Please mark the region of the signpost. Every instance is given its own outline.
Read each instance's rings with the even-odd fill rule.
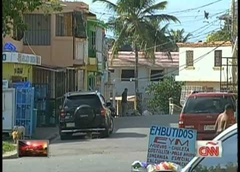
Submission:
[[[166,161],[175,163],[183,167],[194,157],[195,157],[196,152],[195,148],[196,142],[196,138],[197,134],[196,130],[177,128],[173,128],[165,126],[151,126],[150,131],[148,148],[147,161],[150,164],[155,164]]]
[[[197,141],[196,147],[197,152],[197,156],[200,157],[221,157],[222,155],[222,142],[220,141]]]

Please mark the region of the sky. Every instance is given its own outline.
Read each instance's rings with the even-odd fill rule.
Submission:
[[[204,40],[208,34],[212,32],[220,29],[223,24],[224,23],[216,18],[229,10],[231,5],[231,0],[168,0],[168,4],[166,10],[162,10],[156,13],[159,14],[171,14],[175,16],[179,19],[181,23],[170,23],[169,29],[184,29],[186,33],[190,33],[194,36],[188,41],[193,42]],[[113,16],[113,13],[102,3],[92,3],[92,0],[78,0],[88,4],[91,12],[96,14],[98,19],[102,20],[107,22],[109,17]],[[106,34],[108,38],[109,37],[113,37],[113,33],[111,31],[107,30]],[[204,11],[209,12],[209,19],[204,19]],[[197,7],[212,3],[213,4],[200,8]],[[116,3],[117,0],[110,0],[111,2]],[[156,0],[157,3],[163,0]],[[196,7],[198,9],[192,9]],[[72,0],[75,1],[77,0]]]

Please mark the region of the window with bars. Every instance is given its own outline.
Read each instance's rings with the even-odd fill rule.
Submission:
[[[186,51],[186,67],[193,67],[194,66],[193,57],[193,51]]]
[[[214,53],[214,67],[220,67],[222,64],[222,50],[216,50]]]
[[[27,27],[27,29],[24,34],[23,41],[24,45],[50,45],[51,43],[51,17],[50,15],[38,14],[24,14],[24,22],[26,23]]]
[[[73,16],[74,18],[74,34],[76,38],[87,38],[86,23],[85,17],[83,13],[81,12],[79,12],[75,11]]]
[[[135,73],[134,70],[122,70],[121,75],[121,81],[130,81],[130,79],[135,77]]]
[[[96,50],[96,32],[95,31],[91,31],[91,45],[90,45],[93,50]]]
[[[72,34],[73,28],[73,23],[72,16],[73,18],[73,14],[72,12],[70,13],[66,13],[56,14],[56,36],[73,36],[73,32]]]
[[[150,82],[151,81],[162,81],[163,79],[164,73],[163,75],[163,70],[151,70]]]

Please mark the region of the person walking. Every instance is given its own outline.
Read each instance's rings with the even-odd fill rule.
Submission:
[[[126,116],[127,106],[127,94],[128,90],[129,89],[125,88],[122,94],[121,107],[122,105],[122,116]]]
[[[215,123],[215,126],[216,136],[218,135],[227,128],[231,125],[232,120],[231,120],[234,115],[234,108],[229,104],[228,103],[225,107],[225,108],[224,112],[219,115]]]

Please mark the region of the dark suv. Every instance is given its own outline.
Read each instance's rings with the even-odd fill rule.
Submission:
[[[98,134],[102,137],[108,137],[112,134],[114,126],[113,119],[111,115],[111,111],[106,107],[106,103],[104,97],[98,92],[71,92],[66,94],[65,95],[65,99],[62,107],[59,118],[59,132],[61,140],[64,140],[72,136],[73,133],[87,133]]]

